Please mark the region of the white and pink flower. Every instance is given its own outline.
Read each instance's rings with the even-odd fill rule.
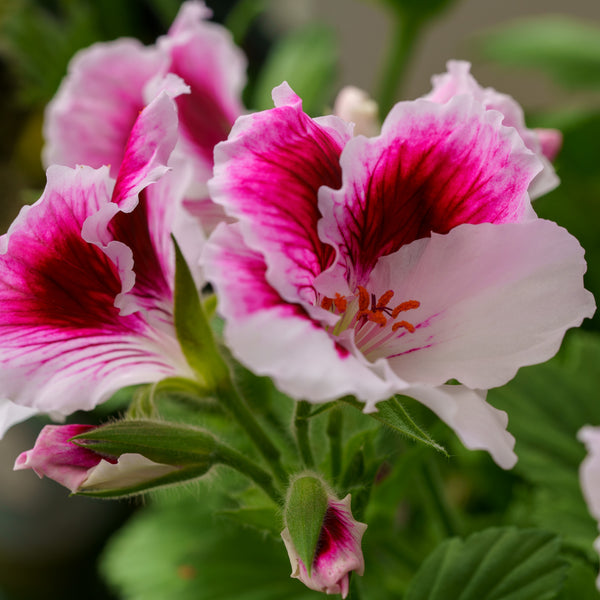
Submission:
[[[398,393],[412,396],[433,410],[454,429],[467,447],[488,450],[499,465],[508,468],[514,464],[513,437],[506,431],[507,415],[485,403],[485,390],[508,382],[521,366],[545,361],[556,352],[567,329],[578,325],[595,310],[593,297],[584,289],[582,277],[586,267],[581,246],[565,229],[535,216],[528,193],[531,182],[544,168],[537,154],[527,148],[516,129],[505,126],[505,115],[487,106],[473,94],[458,94],[443,103],[422,99],[397,104],[384,121],[380,137],[351,136],[351,125],[334,116],[312,119],[303,112],[300,100],[285,83],[274,90],[275,109],[238,118],[227,141],[215,147],[215,177],[208,183],[212,196],[237,223],[219,225],[208,242],[203,259],[207,277],[218,291],[220,312],[226,320],[225,338],[237,358],[259,374],[271,376],[278,386],[293,397],[322,403],[351,393],[365,403],[365,411],[376,411],[376,403]],[[464,385],[445,385],[452,378]]]
[[[346,598],[349,591],[349,576],[353,571],[362,577],[365,567],[361,544],[362,537],[367,528],[366,524],[358,522],[354,519],[351,510],[351,497],[349,493],[342,501],[329,497],[327,506],[309,575],[306,566],[300,558],[287,528],[281,533],[292,567],[292,577],[298,579],[310,589],[329,594],[341,594],[342,598]]]
[[[80,409],[89,410],[124,386],[155,381],[173,375],[192,376],[177,340],[173,323],[174,251],[170,235],[174,233],[183,247],[197,252],[198,238],[179,224],[180,207],[189,177],[185,168],[171,173],[166,165],[177,138],[177,113],[173,99],[163,92],[142,111],[134,125],[116,181],[110,177],[108,168],[51,166],[47,173],[48,182],[42,197],[34,204],[23,208],[7,233],[0,238],[0,267],[3,274],[0,284],[0,385],[4,399],[0,406],[0,422],[4,429],[38,411],[60,417]]]
[[[69,72],[46,110],[44,126],[45,146],[42,156],[46,165],[59,164],[73,167],[80,163],[96,168],[106,165],[110,166],[112,176],[116,177],[130,132],[138,114],[157,93],[157,89],[167,74],[181,78],[189,87],[189,93],[178,96],[176,100],[179,117],[179,139],[174,156],[191,164],[193,176],[186,191],[186,207],[208,230],[224,217],[222,211],[207,198],[206,183],[212,173],[214,145],[226,138],[235,119],[242,113],[241,92],[245,82],[246,59],[234,44],[229,33],[223,26],[207,21],[212,12],[201,1],[188,1],[183,4],[167,35],[159,38],[154,46],[146,47],[136,40],[124,38],[111,42],[101,42],[79,52],[70,63]]]

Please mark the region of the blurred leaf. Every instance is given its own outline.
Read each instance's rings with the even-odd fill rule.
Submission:
[[[243,529],[219,520],[215,522],[213,515],[220,506],[206,485],[196,496],[190,495],[164,506],[152,506],[142,511],[110,541],[101,564],[101,571],[123,600],[279,600],[318,600],[323,595],[309,590],[301,583],[290,578],[290,564],[282,542],[261,535],[249,529]]]
[[[574,559],[571,563],[567,578],[561,593],[558,597],[561,600],[598,600],[600,596],[595,584],[596,574],[589,565]]]
[[[540,69],[563,86],[577,88],[600,88],[600,27],[596,25],[564,16],[544,16],[516,21],[479,36],[478,43],[483,55],[487,58],[512,67]]]
[[[48,12],[30,0],[22,0],[12,13],[4,21],[1,31],[4,41],[0,51],[13,57],[15,62],[15,71],[19,78],[21,86],[20,93],[21,102],[25,105],[42,105],[52,98],[66,72],[68,62],[77,50],[94,42],[100,37],[89,5],[85,3],[71,2],[64,2],[64,15],[62,19]]]
[[[233,496],[238,505],[236,508],[227,508],[217,511],[218,515],[228,518],[243,526],[251,528],[262,534],[267,534],[278,540],[283,527],[282,525],[281,512],[265,494],[258,487],[249,487],[240,493]]]
[[[335,80],[338,57],[335,35],[330,28],[314,25],[300,30],[284,38],[273,47],[257,79],[253,99],[253,107],[258,110],[273,108],[272,90],[284,81],[288,82],[296,94],[302,98],[304,111],[312,115],[320,115],[330,100]]]
[[[560,558],[560,540],[549,533],[537,530],[519,530],[515,528],[493,528],[472,535],[464,540],[453,538],[440,545],[425,561],[409,586],[405,600],[521,600],[548,600],[555,597],[564,580],[566,563]]]
[[[507,411],[509,418],[509,429],[516,437],[515,451],[519,458],[515,471],[541,489],[531,518],[537,523],[562,533],[567,541],[590,551],[592,543],[597,534],[596,523],[589,515],[581,493],[578,476],[579,466],[585,455],[585,448],[576,438],[577,431],[585,424],[600,425],[600,405],[598,401],[600,386],[600,339],[596,334],[574,331],[558,356],[545,364],[522,369],[514,380],[504,387],[490,391],[487,398],[494,406]]]

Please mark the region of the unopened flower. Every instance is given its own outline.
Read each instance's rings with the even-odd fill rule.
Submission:
[[[118,457],[98,453],[79,446],[69,440],[75,436],[96,429],[92,426],[75,424],[60,426],[49,425],[44,427],[36,440],[34,448],[20,454],[15,463],[14,470],[33,469],[40,478],[45,476],[59,483],[74,493],[93,488],[97,490],[106,487],[113,489],[125,488],[161,477],[176,470],[175,466],[156,463],[138,454],[124,454]]]
[[[207,21],[212,12],[200,0],[184,2],[167,35],[158,39],[155,45],[147,47],[133,39],[121,39],[111,42],[101,42],[77,53],[70,63],[69,72],[56,95],[46,109],[44,132],[46,143],[43,154],[45,164],[77,165],[83,164],[97,168],[106,165],[110,165],[112,177],[116,177],[130,131],[139,113],[157,93],[157,87],[167,74],[178,76],[189,86],[189,94],[181,95],[176,99],[179,118],[179,141],[175,153],[176,157],[192,164],[193,176],[186,191],[186,207],[197,216],[208,229],[223,218],[222,210],[207,198],[206,183],[212,172],[214,144],[226,138],[234,121],[242,112],[241,91],[245,83],[246,59],[232,41],[230,33],[221,25]]]
[[[50,166],[47,172],[48,183],[42,197],[33,205],[24,207],[0,242],[0,386],[5,401],[0,405],[0,422],[6,428],[35,411],[61,417],[79,409],[90,409],[124,386],[155,381],[173,375],[192,376],[178,343],[173,324],[173,293],[174,251],[170,234],[176,232],[176,216],[187,180],[185,170],[173,177],[166,166],[177,137],[177,119],[174,101],[163,92],[141,112],[134,125],[116,181],[109,176],[108,168]]]
[[[354,123],[353,135],[358,135],[375,136],[379,131],[380,127],[378,119],[378,108],[377,104],[365,91],[353,86],[345,86],[337,95],[334,105],[334,114],[339,117],[348,122]]]
[[[580,441],[585,444],[587,451],[587,455],[581,464],[579,472],[581,487],[585,499],[590,513],[598,523],[600,529],[600,427],[593,427],[588,425],[584,427],[579,431],[577,436]],[[600,537],[598,537],[593,545],[595,549],[600,555]],[[596,581],[596,585],[600,590],[600,573]]]
[[[333,116],[311,119],[302,110],[301,101],[286,84],[274,90],[275,109],[238,118],[228,140],[215,149],[215,175],[209,184],[213,196],[238,223],[220,225],[208,241],[203,260],[207,276],[219,294],[219,309],[226,321],[225,338],[236,357],[256,372],[271,376],[281,389],[293,397],[320,403],[351,394],[365,402],[367,411],[376,410],[376,403],[398,393],[416,397],[448,423],[469,448],[487,449],[499,465],[510,468],[516,460],[513,437],[506,431],[507,415],[485,403],[485,389],[506,384],[521,366],[548,360],[557,350],[566,329],[578,325],[595,310],[593,297],[583,288],[584,258],[579,243],[563,229],[534,215],[527,187],[543,167],[537,155],[527,148],[516,130],[503,124],[503,114],[489,109],[471,94],[460,94],[443,103],[424,100],[398,103],[385,119],[380,137],[352,137],[349,124]],[[444,385],[453,378],[464,385]]]
[[[530,197],[534,199],[552,190],[559,184],[559,180],[550,162],[556,157],[562,144],[562,136],[559,131],[547,129],[530,129],[526,125],[522,108],[511,96],[501,93],[490,87],[482,88],[470,73],[470,63],[463,61],[448,61],[446,73],[432,76],[433,89],[424,98],[431,101],[444,103],[457,95],[471,95],[487,109],[499,111],[503,116],[503,126],[514,127],[527,147],[535,153],[542,164],[542,169],[533,179],[528,189]]]
[[[364,560],[361,547],[361,539],[368,525],[356,521],[352,516],[350,493],[341,501],[336,499],[319,477],[305,474],[293,480],[287,496],[284,517],[287,526],[281,534],[289,556],[292,568],[292,577],[297,578],[311,589],[329,594],[341,594],[345,599],[349,590],[349,576],[353,571],[362,576],[364,572]]]

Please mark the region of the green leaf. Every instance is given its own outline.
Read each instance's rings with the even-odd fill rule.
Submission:
[[[493,31],[488,31],[478,39],[478,44],[485,57],[511,67],[540,69],[559,83],[567,87],[588,89],[600,87],[600,27],[589,22],[581,21],[561,15],[518,20]]]
[[[380,402],[376,406],[378,412],[368,413],[368,416],[382,423],[394,431],[408,437],[414,441],[418,441],[427,445],[447,456],[448,454],[444,447],[436,442],[414,422],[402,404],[399,395],[386,401]],[[362,404],[355,399],[350,397],[344,397],[343,401],[362,411]]]
[[[515,451],[519,459],[514,470],[538,488],[534,509],[530,515],[533,523],[563,534],[567,542],[590,551],[597,532],[596,524],[589,514],[581,492],[578,475],[579,466],[585,455],[585,448],[576,438],[577,431],[585,424],[600,425],[600,405],[597,400],[600,387],[600,338],[594,334],[576,331],[568,339],[558,356],[544,364],[522,369],[512,382],[502,388],[491,390],[488,395],[489,402],[509,414],[509,429],[516,437]]]
[[[215,343],[213,335],[198,294],[198,291],[187,264],[174,238],[173,242],[175,246],[176,262],[174,304],[174,320],[177,337],[183,352],[189,364],[202,381],[210,388],[216,387],[217,383],[228,376],[228,370]]]
[[[560,557],[560,540],[550,533],[538,530],[519,530],[515,528],[492,528],[472,535],[464,540],[453,538],[441,544],[424,562],[409,586],[405,600],[494,600],[548,600],[555,597],[565,578],[566,564]]]
[[[222,508],[222,503],[216,495],[214,484],[199,484],[199,490],[193,494],[170,493],[171,500],[168,504],[154,505],[141,509],[107,545],[100,567],[104,576],[122,600],[254,600],[320,600],[322,594],[308,590],[303,584],[290,578],[290,563],[282,542],[254,531],[214,517],[215,513]]]
[[[596,588],[595,581],[597,574],[589,565],[578,560],[572,559],[567,578],[561,593],[558,597],[561,600],[600,600],[600,594]]]
[[[126,420],[99,427],[74,437],[72,441],[85,448],[111,456],[119,456],[125,453],[140,454],[157,463],[179,466],[202,464],[215,460],[217,454],[218,444],[213,435],[202,430],[184,425],[147,420]]]
[[[284,513],[284,521],[294,546],[300,558],[306,567],[310,578],[311,568],[314,558],[318,541],[328,504],[328,495],[325,486],[320,478],[312,475],[302,475],[293,480],[288,491]]]
[[[283,38],[272,50],[257,80],[253,96],[253,106],[258,110],[273,108],[272,90],[284,81],[288,82],[296,94],[302,98],[304,111],[312,115],[322,114],[325,106],[330,100],[336,73],[337,59],[337,51],[334,33],[331,29],[321,26],[310,26]]]

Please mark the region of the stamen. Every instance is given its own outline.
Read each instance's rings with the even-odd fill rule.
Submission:
[[[414,325],[408,322],[403,320],[404,321],[400,321],[393,324],[392,329],[394,332],[401,327],[405,328],[407,330],[411,333],[414,333],[415,329]]]
[[[381,296],[377,302],[375,308],[376,309],[381,309],[386,307],[393,296],[395,291],[389,290],[382,294]]]
[[[386,317],[384,316],[382,312],[378,311],[369,311],[367,317],[368,320],[378,324],[382,327],[386,325],[387,321]]]
[[[391,316],[394,320],[398,316],[400,312],[402,312],[418,308],[420,306],[420,302],[415,300],[410,300],[401,303],[392,310]]]
[[[369,306],[369,295],[366,289],[362,286],[358,286],[359,298],[359,312],[367,311]]]
[[[333,301],[334,304],[339,313],[343,313],[346,311],[347,307],[347,302],[346,298],[338,293],[337,292]]]
[[[328,297],[324,297],[321,302],[320,306],[326,310],[330,310],[332,308],[333,304],[334,301],[330,298]]]

